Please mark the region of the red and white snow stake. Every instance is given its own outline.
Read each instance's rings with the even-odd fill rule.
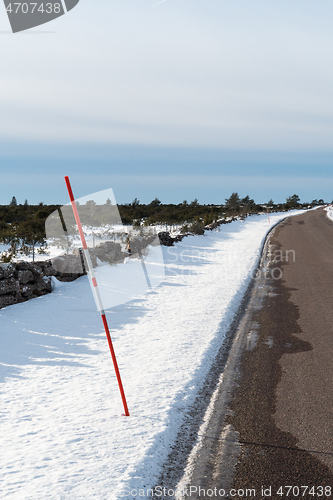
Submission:
[[[92,286],[101,316],[103,323],[112,359],[120,391],[125,413],[125,416],[130,416],[129,413],[125,395],[118,366],[114,349],[104,309],[98,287],[89,253],[76,204],[68,176],[66,176],[65,180],[74,214],[80,237],[91,280],[93,286]]]
[[[267,211],[268,217],[268,223],[270,224],[269,210]]]

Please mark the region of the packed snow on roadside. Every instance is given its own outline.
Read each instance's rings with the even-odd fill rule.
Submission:
[[[252,216],[243,221],[236,221],[201,236],[189,236],[173,247],[163,247],[166,278],[159,287],[145,295],[106,311],[131,416],[124,418],[120,396],[102,324],[86,276],[71,283],[59,283],[54,278],[55,288],[51,294],[0,310],[0,377],[1,447],[0,498],[14,500],[63,500],[139,498],[139,489],[155,485],[188,406],[192,404],[217,352],[254,271],[265,236],[272,225],[287,216],[302,213],[302,211],[269,215]]]
[[[332,205],[328,205],[328,206],[323,209],[327,212],[326,213],[327,217],[331,220],[333,221],[333,207]]]

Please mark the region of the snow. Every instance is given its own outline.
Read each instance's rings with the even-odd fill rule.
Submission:
[[[287,216],[303,213],[297,211],[270,215],[270,225],[266,215],[255,216],[223,226],[202,236],[189,236],[173,247],[163,247],[166,275],[165,282],[147,294],[107,310],[107,315],[131,416],[122,417],[123,409],[101,320],[96,310],[88,279],[86,275],[71,283],[60,283],[53,277],[54,290],[51,294],[0,310],[0,390],[1,445],[0,498],[14,500],[80,500],[84,499],[111,500],[137,497],[123,494],[130,490],[150,487],[155,484],[187,409],[193,402],[202,382],[210,367],[255,269],[266,234],[272,225]]]
[[[333,221],[333,207],[332,205],[328,205],[328,206],[323,209],[327,212],[326,213],[327,217],[331,220]]]
[[[159,285],[164,280],[165,276],[162,247],[159,243],[156,247],[149,247],[149,251],[141,261],[137,258],[133,260],[126,258],[126,265],[119,265],[115,266],[103,263],[97,266],[94,270],[102,303],[105,308],[113,307],[127,302],[133,298],[144,295],[149,288],[153,289]],[[149,282],[149,287],[148,285],[146,276],[143,270],[142,262],[144,263]],[[98,310],[98,304],[96,300],[96,305]]]
[[[49,259],[54,256],[49,252],[44,250],[40,245],[36,245],[35,247],[35,251],[34,260],[37,261],[42,261],[49,260]],[[26,254],[23,253],[18,251],[16,255],[17,256],[12,259],[13,262],[19,261],[23,261],[32,262],[33,260],[33,255],[32,246],[30,250],[30,253]],[[0,257],[1,257],[3,253],[7,253],[10,248],[10,244],[6,244],[2,243],[1,245],[0,243]]]

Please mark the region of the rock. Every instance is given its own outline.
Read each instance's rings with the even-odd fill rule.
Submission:
[[[33,284],[33,293],[38,296],[41,295],[52,292],[51,291],[51,278],[47,278],[48,281],[44,280],[44,279]]]
[[[118,243],[110,242],[106,242],[99,245],[95,248],[89,250],[90,255],[92,262],[96,259],[96,265],[97,263],[97,258],[103,262],[108,262],[112,264],[120,263],[124,261],[126,255],[121,249],[121,245]]]
[[[0,281],[0,295],[14,294],[19,292],[20,290],[20,285],[19,281],[14,278],[8,278]]]
[[[27,262],[21,261],[23,262],[17,262],[15,266],[17,271],[24,270],[29,270],[31,266],[32,265],[28,262]]]
[[[37,296],[34,293],[34,285],[30,284],[28,284],[24,286],[20,289],[20,293],[21,297],[27,300],[33,298]]]
[[[64,274],[78,274],[82,275],[83,273],[81,259],[79,255],[66,255],[64,256],[58,257],[52,260],[52,265],[56,273],[52,274],[57,276],[57,273]]]
[[[20,300],[16,297],[11,295],[3,295],[5,296],[0,296],[0,308],[1,308],[18,303],[19,301]]]
[[[174,239],[173,237],[174,242],[178,242],[182,241],[182,239],[187,235],[177,235]]]
[[[169,232],[159,232],[158,235],[161,245],[168,246],[173,246],[173,244],[177,242],[182,241],[183,238],[189,234],[178,235],[175,237],[171,237]]]
[[[52,287],[51,276],[55,276],[60,281],[72,281],[83,274],[82,272],[78,273],[68,272],[73,270],[78,263],[76,256],[70,256],[69,262],[64,263],[65,272],[61,273],[54,268],[51,261],[35,262],[36,263],[24,262],[20,262],[0,265],[0,308],[28,300],[52,292]]]
[[[157,234],[160,240],[161,245],[168,246],[173,246],[174,242],[174,239],[171,237],[169,232],[161,232]]]
[[[42,268],[36,263],[31,263],[30,266],[30,270],[33,274],[36,279],[42,279],[44,275],[43,272]]]
[[[0,266],[0,279],[6,279],[14,276],[15,271],[16,269],[14,264],[8,263],[9,264],[4,264]]]
[[[44,276],[53,276],[55,273],[55,271],[52,265],[51,261],[43,261],[45,262],[40,262],[39,265],[41,267]]]
[[[21,284],[25,284],[33,281],[34,279],[34,273],[29,270],[20,270],[16,272],[17,278],[20,283]]]

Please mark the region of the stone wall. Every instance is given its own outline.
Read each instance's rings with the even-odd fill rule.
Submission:
[[[0,308],[10,305],[26,301],[30,299],[44,295],[52,291],[52,285],[51,276],[55,276],[60,281],[72,281],[84,273],[63,273],[53,267],[50,261],[32,263],[26,262],[21,262],[5,264],[0,265]]]
[[[0,308],[10,305],[26,301],[30,299],[44,295],[52,291],[52,276],[56,277],[59,281],[72,281],[85,274],[85,266],[83,257],[81,253],[77,251],[76,255],[68,255],[54,259],[52,264],[50,260],[32,263],[28,262],[21,262],[4,264],[0,264]],[[107,242],[100,245],[94,249],[89,251],[93,265],[97,265],[97,259],[114,264],[120,263],[124,261],[125,257],[131,255],[135,257],[137,253],[141,253],[150,244],[154,244],[156,237],[155,235],[145,239],[138,238],[130,241],[129,246],[129,252],[122,252],[120,243]],[[181,240],[187,235],[180,235],[173,238],[168,232],[161,232],[158,234],[161,245],[171,246]]]

